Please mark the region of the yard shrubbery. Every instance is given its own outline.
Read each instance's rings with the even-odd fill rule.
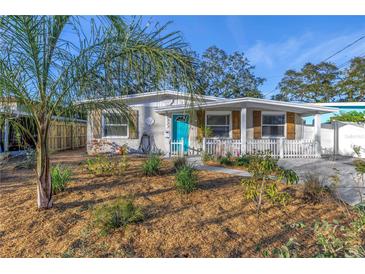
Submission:
[[[284,179],[287,185],[297,183],[299,179],[296,173],[292,170],[286,170],[278,167],[277,160],[273,158],[268,154],[263,154],[259,155],[251,156],[247,167],[248,171],[252,174],[252,178],[244,179],[241,182],[244,189],[244,197],[248,200],[252,201],[256,204],[257,212],[259,214],[263,199],[266,198],[273,204],[279,204],[283,206],[287,205],[290,200],[290,196],[287,192],[279,191],[276,184],[277,182],[271,176],[274,174],[280,174],[277,177],[277,181]]]
[[[99,229],[101,234],[105,235],[109,233],[114,229],[126,227],[128,224],[135,223],[142,221],[144,217],[142,210],[140,207],[134,205],[133,200],[129,199],[122,199],[122,198],[113,202],[107,203],[103,205],[96,207],[93,212],[93,218],[95,226]]]
[[[104,156],[98,156],[94,158],[88,159],[86,162],[87,170],[92,174],[98,176],[105,176],[120,175],[124,174],[125,170],[127,169],[128,165],[127,157],[126,156],[116,157],[110,156],[106,156],[102,155]]]
[[[321,202],[324,198],[325,197],[326,189],[324,185],[324,180],[319,177],[319,175],[313,174],[309,173],[311,174],[307,174],[304,180],[303,199],[307,202],[313,203],[317,203]]]
[[[161,161],[160,157],[156,154],[151,154],[147,157],[149,158],[143,163],[142,168],[143,174],[147,176],[153,176],[158,174],[160,170],[161,166]]]
[[[59,165],[57,165],[51,168],[51,174],[52,194],[56,194],[65,190],[67,182],[69,182],[71,178],[71,171],[69,168],[63,167]]]
[[[352,222],[348,225],[344,225],[335,220],[333,222],[321,221],[316,222],[314,227],[314,231],[319,251],[315,257],[325,257],[329,258],[342,257],[365,257],[365,249],[363,245],[362,238],[364,237],[365,229],[365,214],[360,212],[359,211],[359,216]]]
[[[175,159],[174,158],[173,164],[176,171],[177,171],[181,168],[187,165],[187,159],[184,157],[179,157]]]
[[[198,181],[196,172],[193,167],[188,165],[184,165],[178,169],[175,175],[175,184],[179,192],[184,193],[189,193],[193,191],[197,188],[197,181]]]

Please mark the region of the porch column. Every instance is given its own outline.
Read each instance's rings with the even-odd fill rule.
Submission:
[[[319,114],[315,114],[314,119],[314,139],[316,142],[316,153],[317,157],[320,157],[321,155],[321,115]]]
[[[4,124],[4,137],[3,135],[4,139],[3,141],[4,143],[4,152],[7,152],[9,148],[9,120],[7,119],[5,119]]]
[[[240,125],[241,143],[241,154],[246,154],[246,149],[247,131],[247,108],[241,108]]]

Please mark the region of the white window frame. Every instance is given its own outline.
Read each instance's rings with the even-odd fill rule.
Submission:
[[[287,135],[287,122],[286,124],[287,119],[286,112],[268,111],[262,111],[261,114],[261,138],[264,139],[279,139],[283,138],[286,139]],[[263,124],[263,116],[266,115],[284,115],[284,136],[263,136],[263,126],[276,126],[273,124]]]
[[[209,127],[209,125],[207,123],[207,119],[208,115],[219,115],[224,116],[229,115],[229,137],[211,137],[209,138],[216,139],[227,139],[232,138],[232,112],[230,111],[205,111],[205,127]],[[227,126],[225,125],[216,125],[219,126]]]
[[[110,112],[108,111],[103,111],[102,114],[102,138],[106,139],[115,138],[125,139],[129,139],[129,127],[128,118],[126,124],[110,124],[108,125],[121,126],[126,126],[127,128],[127,135],[125,136],[116,135],[110,136],[106,136],[104,135],[104,131],[105,125],[106,127],[104,115],[107,114],[111,114],[122,115],[124,114]]]

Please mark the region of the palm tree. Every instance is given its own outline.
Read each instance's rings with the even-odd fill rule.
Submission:
[[[49,151],[47,142],[49,131],[53,116],[74,117],[75,112],[96,108],[112,108],[126,114],[130,111],[122,102],[87,99],[104,98],[125,93],[137,84],[144,81],[146,72],[153,76],[153,83],[160,83],[167,79],[178,79],[189,92],[193,77],[192,60],[184,53],[186,46],[178,32],[165,33],[166,26],[151,28],[143,27],[139,19],[127,23],[122,17],[110,16],[103,18],[85,18],[65,16],[5,16],[0,18],[0,98],[13,100],[22,105],[35,126],[37,138],[33,137],[30,128],[19,123],[17,119],[10,119],[10,122],[33,140],[36,146],[37,206],[44,209],[52,207],[52,189],[51,184]],[[90,103],[80,105],[75,103],[81,99]],[[83,28],[86,24],[88,31]]]

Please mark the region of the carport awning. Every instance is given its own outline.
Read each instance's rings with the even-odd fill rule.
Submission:
[[[338,112],[338,108],[326,107],[316,105],[297,103],[286,102],[271,100],[246,97],[245,98],[229,99],[223,99],[219,101],[203,103],[197,103],[189,105],[179,105],[164,107],[162,107],[156,110],[159,113],[166,113],[186,111],[190,109],[213,109],[217,110],[222,109],[230,109],[253,108],[263,110],[271,110],[286,111],[293,112],[306,115],[321,114],[334,112]]]

